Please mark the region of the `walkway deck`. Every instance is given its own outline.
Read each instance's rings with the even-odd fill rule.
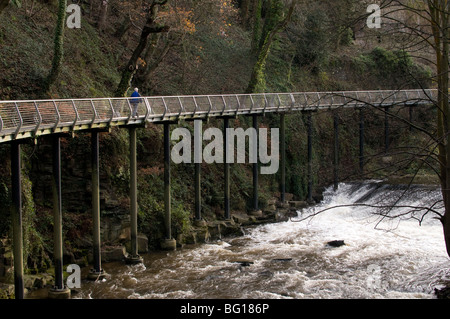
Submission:
[[[323,109],[346,108],[359,108],[369,105],[374,105],[380,107],[402,105],[423,105],[432,103],[436,100],[437,90],[403,90],[399,91],[368,91],[283,93],[186,96],[142,97],[138,106],[138,116],[132,117],[132,98],[96,98],[74,99],[38,100],[0,101],[0,143],[6,142],[18,139],[31,138],[43,135],[117,126],[144,124],[146,122],[158,122],[175,121],[183,119],[203,119],[211,117],[218,117],[255,114],[262,114],[271,112],[280,113],[299,111],[310,111]]]

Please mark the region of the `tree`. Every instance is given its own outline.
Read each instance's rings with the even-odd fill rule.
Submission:
[[[284,11],[284,6],[281,0],[272,0],[270,3],[270,7],[267,14],[266,20],[264,24],[257,53],[257,57],[246,92],[251,93],[263,92],[266,86],[265,79],[265,69],[266,61],[270,51],[271,46],[277,34],[286,27],[287,24],[290,20],[297,2],[296,0],[292,0],[286,14]]]
[[[447,253],[450,257],[450,125],[449,84],[449,15],[449,0],[421,0],[409,1],[394,0],[383,2],[382,8],[386,11],[382,17],[394,24],[393,30],[400,32],[405,40],[408,50],[413,52],[419,48],[423,49],[430,48],[434,55],[434,60],[427,60],[435,67],[435,75],[433,79],[437,86],[437,100],[433,101],[437,114],[435,131],[427,130],[421,130],[433,139],[435,146],[430,148],[427,155],[434,158],[439,165],[438,174],[441,186],[444,208],[444,213],[437,215],[443,226]],[[409,18],[412,14],[413,19]]]
[[[165,5],[169,0],[153,0],[150,6],[149,6],[145,24],[142,30],[138,44],[134,50],[124,70],[123,69],[121,80],[115,92],[115,96],[122,97],[126,95],[128,90],[131,86],[131,82],[138,68],[138,62],[140,58],[141,60],[141,55],[147,46],[149,35],[157,33],[166,32],[169,30],[169,26],[163,24],[159,24],[157,21],[159,8]]]
[[[445,214],[440,218],[443,225],[447,252],[450,257],[450,160],[450,122],[449,91],[448,85],[449,83],[449,24],[449,2],[446,0],[427,0],[429,12],[429,20],[432,31],[434,43],[432,46],[435,52],[436,58],[436,75],[438,87],[438,92],[437,107],[438,111],[437,124],[437,139],[439,147],[440,177],[442,191],[445,209]]]
[[[424,215],[433,212],[442,224],[447,253],[450,257],[450,120],[449,89],[449,4],[449,0],[414,0],[410,1],[396,0],[383,0],[381,4],[383,27],[375,33],[377,37],[388,35],[395,46],[434,67],[434,73],[433,80],[437,88],[437,98],[429,97],[436,112],[435,127],[428,127],[421,123],[413,123],[407,118],[394,111],[388,111],[378,105],[369,105],[391,118],[409,125],[417,135],[421,134],[426,137],[426,145],[413,145],[402,151],[420,162],[419,169],[423,166],[429,166],[431,170],[435,171],[439,178],[442,195],[443,213],[436,209],[436,203],[431,207],[410,207],[412,212],[422,211]],[[382,209],[381,216],[388,216],[389,206],[377,207]],[[361,21],[362,16],[357,16],[354,21]],[[397,199],[391,206],[396,207]],[[427,50],[431,52],[431,58],[427,54]],[[417,86],[422,85],[417,78]],[[396,216],[389,216],[390,219]]]
[[[44,92],[47,93],[56,80],[60,72],[64,54],[64,33],[66,16],[67,0],[59,0],[58,4],[58,16],[57,23],[55,28],[54,43],[54,52],[51,70],[44,84]]]

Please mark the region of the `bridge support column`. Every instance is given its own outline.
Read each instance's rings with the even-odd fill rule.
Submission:
[[[280,116],[280,162],[281,160],[280,167],[281,165],[280,170],[281,170],[280,175],[280,200],[283,204],[285,202],[286,184],[286,152],[285,131],[285,113],[281,113]]]
[[[359,172],[361,175],[364,174],[364,108],[362,107],[359,111]]]
[[[227,129],[229,128],[229,118],[224,116],[224,132],[223,136],[224,142],[224,150],[223,154],[224,158],[224,219],[227,220],[231,219],[230,206],[230,163],[227,162],[228,153],[234,151],[229,148],[229,137],[227,133]]]
[[[339,180],[339,121],[338,112],[334,111],[333,118],[334,116],[334,157],[333,161],[334,167],[334,188],[335,192],[338,188]]]
[[[387,153],[390,145],[390,141],[389,140],[390,138],[389,118],[388,114],[389,110],[389,106],[386,106],[385,109],[385,113],[384,111],[385,117],[385,153]]]
[[[55,284],[49,291],[47,296],[51,299],[69,299],[72,291],[64,285],[63,276],[63,248],[62,225],[62,209],[61,186],[61,161],[60,140],[60,136],[57,135],[52,137],[52,153],[53,171],[52,182],[54,226],[54,255],[55,277]]]
[[[195,223],[200,224],[202,220],[201,209],[201,172],[202,150],[202,139],[196,137],[202,136],[202,120],[194,120],[194,155],[195,175],[194,181],[195,193]]]
[[[165,227],[166,233],[165,240],[161,244],[162,249],[169,250],[176,250],[176,240],[172,238],[171,223],[171,197],[170,164],[170,123],[166,122],[162,125],[164,125],[164,195],[165,217]]]
[[[259,170],[258,156],[254,156],[256,157],[255,162],[252,167],[253,171],[253,209],[256,213],[259,209],[259,207],[258,200],[259,202],[258,189],[258,168]],[[253,128],[255,129],[256,133],[255,140],[253,144],[253,151],[255,155],[258,154],[258,115],[254,114],[252,117],[253,121]]]
[[[142,258],[138,253],[138,245],[137,236],[138,232],[137,221],[138,210],[137,201],[137,127],[129,127],[129,143],[130,151],[129,155],[130,165],[130,204],[131,226],[131,253],[127,257],[125,261],[130,264],[135,264],[140,263],[144,260]]]
[[[100,193],[99,170],[99,133],[96,129],[91,132],[91,166],[92,170],[91,174],[92,202],[93,234],[93,267],[88,275],[88,279],[95,280],[102,279],[105,275],[104,271],[101,266],[101,251],[100,228]]]
[[[413,128],[413,107],[414,107],[413,105],[409,105],[408,107],[409,113],[409,131],[412,132]]]
[[[308,178],[308,193],[307,198],[308,202],[312,202],[312,187],[313,183],[312,168],[312,124],[313,126],[312,120],[312,116],[311,112],[307,112],[307,132],[308,137],[307,138],[308,160],[307,168],[308,174],[307,172]]]
[[[19,142],[15,141],[11,143],[11,175],[12,197],[11,215],[13,231],[13,243],[14,265],[14,274],[15,296],[16,299],[24,299],[23,263],[23,238],[22,215],[22,205],[21,182],[21,150]]]

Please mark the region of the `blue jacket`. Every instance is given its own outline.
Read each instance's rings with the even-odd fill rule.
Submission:
[[[131,97],[140,97],[140,94],[138,92],[134,91],[131,95]],[[132,98],[131,103],[139,103],[140,101],[140,99],[133,99]]]

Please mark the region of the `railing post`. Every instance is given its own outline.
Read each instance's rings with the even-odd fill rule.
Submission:
[[[253,207],[254,211],[258,211],[259,209],[258,200],[258,168],[259,170],[258,156],[256,156],[258,148],[258,115],[254,114],[253,116],[252,114],[253,122],[253,127],[256,133],[255,139],[254,141],[253,150],[255,158],[255,163],[253,163]]]
[[[137,129],[134,125],[129,128],[129,144],[130,150],[129,154],[130,166],[130,204],[131,226],[131,252],[126,259],[126,263],[135,264],[142,262],[142,258],[138,253],[138,244],[137,237],[138,233],[137,224],[137,216],[138,212],[137,201]]]
[[[53,196],[54,238],[54,255],[55,277],[55,283],[48,293],[48,297],[52,299],[66,299],[70,298],[71,290],[64,285],[63,278],[63,248],[62,225],[62,210],[61,187],[61,159],[60,136],[56,135],[52,137],[52,159],[53,165],[52,188]]]
[[[223,131],[224,131],[223,137],[224,141],[224,150],[223,154],[224,164],[224,216],[225,220],[229,220],[231,218],[230,209],[230,163],[227,162],[228,152],[233,152],[229,148],[229,137],[227,133],[229,126],[229,118],[224,116],[224,127]]]
[[[23,240],[22,217],[22,206],[21,183],[21,154],[19,142],[13,141],[11,144],[11,175],[12,197],[11,215],[13,230],[13,243],[14,265],[14,274],[15,296],[16,299],[24,299],[23,263]]]
[[[165,240],[161,244],[162,249],[169,250],[176,250],[176,240],[172,238],[171,223],[171,197],[170,164],[170,123],[165,121],[163,125],[164,127],[164,195],[165,217],[165,229],[166,233]]]
[[[285,131],[285,113],[281,113],[280,116],[280,149],[281,165],[280,196],[280,200],[283,204],[285,202],[286,184],[286,152]]]
[[[91,178],[92,208],[93,230],[93,268],[88,275],[88,279],[95,280],[103,278],[105,274],[101,266],[101,251],[100,228],[100,193],[99,170],[99,132],[96,130],[91,130]]]

